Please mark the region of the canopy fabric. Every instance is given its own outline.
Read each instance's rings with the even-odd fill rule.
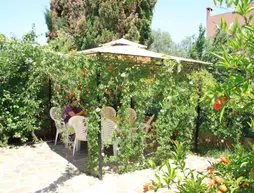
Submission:
[[[213,63],[205,62],[203,61],[190,59],[179,57],[166,55],[165,58],[169,59],[170,60],[174,60],[178,62],[182,62],[180,61],[192,63],[205,64],[211,64]]]
[[[144,49],[146,46],[129,41],[122,38],[123,39],[121,39],[104,44],[103,45],[102,47],[94,48],[77,52],[77,54],[82,53],[86,55],[91,55],[99,53],[109,54],[124,55],[139,57],[153,58],[158,59],[169,60],[173,60],[179,62],[184,62],[200,64],[213,64],[211,63],[205,62],[197,60],[189,59],[173,56],[166,55],[158,53]]]
[[[121,39],[113,41],[103,44],[103,46],[115,46],[120,45],[129,46],[133,46],[141,48],[145,48],[148,46],[143,45],[127,40],[123,38],[121,38]]]
[[[91,49],[78,52],[79,53],[83,53],[87,55],[91,54],[102,53],[106,53],[122,55],[137,56],[155,58],[162,59],[164,58],[162,54],[157,53],[143,49],[139,48],[135,46],[131,46],[127,45],[125,46],[118,46],[104,47],[100,47]]]

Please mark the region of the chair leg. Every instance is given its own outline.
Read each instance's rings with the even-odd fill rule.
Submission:
[[[114,143],[113,146],[113,153],[115,157],[117,155],[117,151],[118,147],[117,143]]]
[[[56,131],[55,142],[55,146],[57,144],[58,136],[59,132],[58,134],[58,128]]]
[[[73,156],[74,156],[77,142],[76,138],[74,141],[73,148]]]
[[[104,152],[104,144],[102,142],[101,147],[101,152]]]
[[[78,140],[77,142],[77,146],[76,150],[79,151],[81,146],[81,141]]]
[[[66,132],[66,139],[65,148],[68,148],[69,140],[68,129]]]

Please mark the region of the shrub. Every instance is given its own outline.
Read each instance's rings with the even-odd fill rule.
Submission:
[[[39,129],[42,123],[46,126],[45,117],[45,109],[48,109],[49,102],[48,97],[48,79],[41,72],[42,48],[34,41],[35,35],[33,31],[25,36],[21,41],[14,38],[8,39],[1,41],[0,52],[0,99],[1,97],[0,104],[1,109],[0,116],[0,144],[5,145],[8,141],[10,139],[16,138],[24,142],[32,137],[36,139],[35,133],[34,132]]]

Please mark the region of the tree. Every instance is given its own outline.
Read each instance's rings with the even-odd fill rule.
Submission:
[[[153,30],[152,34],[154,41],[152,45],[151,46],[151,50],[160,53],[171,54],[173,50],[174,45],[174,41],[173,43],[171,36],[168,32],[163,32],[159,29],[157,30]]]
[[[225,45],[221,45],[222,53],[218,54],[215,54],[218,59],[217,66],[224,69],[227,73],[228,77],[224,84],[218,85],[218,91],[222,92],[228,96],[232,96],[235,95],[235,97],[241,100],[247,97],[246,104],[248,108],[254,104],[253,101],[254,100],[253,95],[253,86],[252,86],[254,78],[254,66],[253,59],[254,51],[253,47],[254,43],[253,36],[254,28],[251,22],[253,17],[248,15],[253,9],[251,6],[252,0],[247,0],[239,2],[238,0],[231,1],[226,1],[227,6],[235,5],[236,9],[235,13],[245,18],[245,23],[241,27],[238,23],[238,19],[237,17],[231,29],[223,18],[220,26],[222,30],[226,33],[230,35]],[[214,2],[221,4],[225,2],[222,0],[217,0]]]
[[[55,38],[57,30],[63,29],[68,34],[74,37],[75,45],[78,50],[90,48],[109,41],[123,37],[127,39],[149,45],[151,42],[151,27],[150,29],[153,14],[153,10],[157,0],[140,0],[136,1],[132,0],[126,0],[122,1],[114,0],[51,0],[50,10],[46,10],[45,17],[50,33],[49,34],[49,38]]]
[[[245,22],[243,25],[239,25],[237,16],[232,27],[229,27],[224,19],[221,19],[220,28],[224,33],[228,34],[225,44],[221,44],[221,51],[213,54],[218,58],[215,66],[223,70],[226,76],[223,81],[211,86],[207,90],[207,96],[211,96],[213,104],[215,103],[214,107],[216,110],[221,112],[220,117],[220,121],[225,118],[226,115],[230,115],[231,121],[225,127],[224,131],[227,132],[226,130],[232,121],[236,121],[237,127],[233,129],[238,132],[239,135],[234,135],[235,139],[239,140],[243,133],[238,123],[244,122],[247,126],[245,126],[244,131],[254,129],[254,120],[253,116],[254,108],[254,88],[253,84],[254,80],[254,64],[253,60],[254,50],[254,43],[253,36],[254,28],[251,22],[253,17],[249,13],[254,9],[251,6],[252,0],[246,0],[242,1],[234,0],[231,1],[215,0],[215,3],[219,3],[221,6],[224,2],[228,6],[236,5],[236,9],[235,13],[244,18]]]
[[[150,48],[150,50],[157,52],[175,56],[186,57],[187,57],[187,53],[189,49],[193,42],[193,36],[187,37],[180,43],[176,44],[178,43],[173,42],[173,41],[169,32],[164,32],[159,29],[157,30],[153,30],[152,34],[153,42]]]
[[[229,38],[228,34],[224,31],[218,28],[215,33],[214,37],[210,38],[211,39],[206,39],[206,44],[204,51],[203,60],[208,61],[212,63],[216,63],[218,60],[218,58],[213,53],[218,54],[222,52],[222,45],[225,45],[227,43],[227,39]]]
[[[218,59],[213,53],[217,54],[221,52],[222,51],[222,47],[221,46],[226,44],[227,42],[228,35],[222,30],[218,28],[216,31],[215,36],[209,39],[208,40],[205,36],[206,29],[201,25],[199,27],[199,33],[198,37],[192,36],[188,38],[192,38],[189,40],[187,39],[188,42],[186,50],[188,52],[188,56],[193,59],[208,61],[208,62],[215,63],[219,60]]]
[[[193,34],[192,36],[188,36],[186,37],[178,44],[177,45],[179,55],[186,58],[190,58],[189,57],[188,53],[195,40],[195,36]]]
[[[206,29],[201,25],[199,27],[199,34],[192,46],[190,46],[188,53],[188,54],[190,57],[190,58],[198,60],[203,60],[204,57],[206,53],[206,46],[207,42],[206,40],[205,33]]]

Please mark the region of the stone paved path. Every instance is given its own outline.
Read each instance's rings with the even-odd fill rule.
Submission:
[[[148,182],[153,176],[153,171],[149,169],[121,175],[113,174],[106,174],[102,182],[95,178],[80,172],[84,167],[84,160],[87,156],[85,151],[77,152],[73,158],[71,150],[65,149],[63,145],[56,146],[44,142],[33,146],[24,146],[12,148],[0,148],[0,193],[26,193],[33,192],[40,193],[40,192],[79,193],[142,193],[143,185]],[[208,165],[207,159],[194,156],[188,156],[187,161],[187,165],[191,168],[202,170]]]

